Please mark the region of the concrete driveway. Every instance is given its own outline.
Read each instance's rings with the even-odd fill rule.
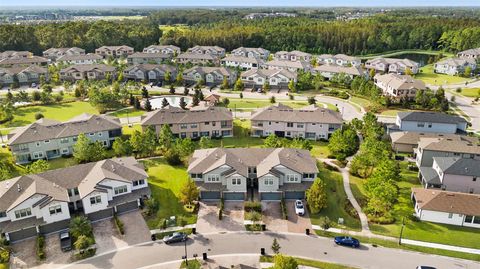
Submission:
[[[281,205],[279,201],[262,201],[262,219],[268,231],[277,232],[288,232],[288,228],[287,221],[282,218]]]
[[[119,216],[119,219],[123,222],[124,226],[125,234],[121,236],[116,227],[113,219],[103,220],[92,224],[97,248],[97,253],[101,253],[112,250],[136,244],[152,240],[151,239],[149,229],[141,214],[140,210],[136,210]]]
[[[244,217],[243,202],[237,201],[224,201],[224,208],[222,221],[218,219],[219,205],[220,202],[200,202],[196,226],[198,232],[203,233],[221,232],[230,231],[245,231],[244,222]]]
[[[288,227],[288,232],[297,233],[305,233],[305,229],[310,229],[313,233],[311,222],[309,216],[308,210],[305,210],[305,215],[301,216],[298,216],[295,212],[295,200],[286,200],[287,213],[288,217],[287,225]],[[304,200],[304,204],[305,206],[305,202]]]

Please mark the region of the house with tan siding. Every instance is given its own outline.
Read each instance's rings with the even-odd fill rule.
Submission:
[[[245,88],[261,88],[265,83],[269,84],[271,88],[280,89],[287,89],[290,81],[294,81],[296,84],[297,78],[297,74],[293,72],[287,70],[263,69],[250,69],[252,70],[245,71],[241,73],[241,79],[244,84]]]
[[[111,57],[115,58],[119,58],[121,57],[125,58],[129,55],[133,54],[134,52],[134,48],[124,45],[120,46],[103,46],[95,50],[95,53],[105,58]]]
[[[70,48],[50,48],[43,52],[43,57],[47,58],[54,61],[58,58],[62,56],[69,55],[71,56],[76,55],[85,55],[85,50],[81,48],[76,47],[72,47]]]
[[[384,96],[390,97],[397,101],[402,98],[411,99],[415,98],[417,90],[426,90],[425,82],[415,79],[410,76],[406,75],[401,75],[390,73],[388,74],[379,74],[375,75],[374,80],[375,85],[382,90]]]
[[[101,80],[107,78],[107,76],[114,78],[116,74],[116,67],[103,64],[79,64],[73,65],[66,68],[60,70],[60,78],[63,80],[74,81],[86,79],[91,80]]]
[[[256,58],[261,59],[265,61],[267,60],[271,52],[267,50],[262,48],[239,47],[239,48],[232,50],[231,55],[232,56],[241,57]]]
[[[222,84],[224,79],[227,79],[228,85],[232,85],[236,82],[237,77],[235,72],[227,68],[223,67],[205,67],[198,66],[187,69],[183,73],[183,78],[185,83],[190,84],[195,84],[201,80],[204,80],[205,85],[210,86],[216,86]]]

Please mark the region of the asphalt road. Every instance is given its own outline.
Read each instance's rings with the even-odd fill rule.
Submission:
[[[196,235],[193,240],[189,240],[187,244],[188,257],[197,254],[201,257],[202,252],[207,252],[210,256],[215,255],[238,254],[258,254],[263,246],[269,254],[273,238],[277,238],[281,247],[281,253],[301,257],[339,263],[362,268],[376,268],[403,269],[414,268],[419,265],[427,265],[434,266],[439,269],[458,269],[462,268],[475,269],[480,268],[480,263],[464,260],[387,248],[364,245],[359,249],[352,249],[347,247],[337,246],[328,238],[295,234],[277,234],[263,233],[259,234],[245,233],[229,233],[223,234]],[[184,247],[183,243],[167,245],[158,241],[139,246],[135,246],[125,249],[121,249],[116,252],[100,255],[79,263],[68,265],[61,268],[117,268],[121,269],[145,267],[151,265],[181,259],[184,254]]]

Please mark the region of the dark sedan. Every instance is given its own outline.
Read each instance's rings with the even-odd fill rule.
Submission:
[[[345,236],[339,236],[334,238],[334,242],[338,245],[348,246],[351,247],[356,248],[360,247],[360,243],[359,240],[356,239],[351,237]]]
[[[188,235],[182,232],[176,232],[171,235],[168,235],[163,238],[163,242],[167,244],[179,242],[183,242],[187,240],[188,240]]]
[[[72,248],[72,241],[70,235],[68,231],[64,232],[61,232],[59,236],[60,238],[60,240],[61,250],[65,252],[70,251]]]

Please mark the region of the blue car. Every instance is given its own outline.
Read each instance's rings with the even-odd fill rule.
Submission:
[[[338,245],[349,246],[349,247],[358,248],[360,247],[360,243],[359,240],[356,239],[351,237],[345,236],[339,236],[334,238],[334,242]]]

